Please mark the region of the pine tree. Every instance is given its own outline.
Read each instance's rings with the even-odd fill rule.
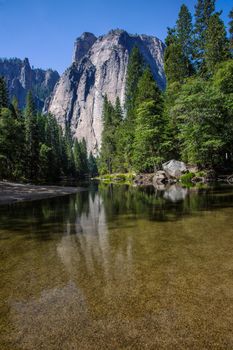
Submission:
[[[7,108],[8,106],[8,93],[6,83],[3,77],[0,77],[0,109],[3,108]]]
[[[17,100],[16,96],[14,96],[9,106],[9,107],[17,120],[18,118],[19,120],[22,119],[22,115],[20,110],[19,109],[18,98]]]
[[[91,151],[88,159],[88,168],[90,176],[97,176],[98,174],[98,170],[96,158],[94,157],[92,152]]]
[[[144,61],[142,56],[138,48],[134,47],[131,52],[130,55],[127,70],[126,86],[125,101],[125,108],[126,114],[123,122],[121,126],[121,130],[118,130],[121,140],[121,145],[120,145],[122,157],[122,164],[124,164],[124,170],[130,170],[132,165],[132,148],[134,136],[135,128],[135,101],[137,93],[137,88],[138,82],[143,73],[144,67]]]
[[[122,121],[123,119],[123,113],[119,97],[118,98],[117,96],[115,105],[114,110],[113,123],[115,128],[117,128]]]
[[[201,71],[204,70],[204,57],[206,41],[206,33],[211,16],[214,14],[215,10],[215,0],[198,0],[196,5],[195,8],[195,24],[194,28],[195,38],[194,56],[196,60],[196,64],[197,68]]]
[[[43,150],[43,164],[45,164],[45,158],[48,157],[48,162],[47,166],[48,171],[47,172],[50,179],[58,179],[60,176],[63,168],[61,152],[60,137],[60,128],[55,118],[51,114],[47,114],[49,115],[43,116],[45,115],[39,116],[41,128],[40,134],[40,138],[41,146],[43,145],[42,152]],[[43,171],[44,166],[41,164],[41,170]]]
[[[185,78],[189,77],[192,70],[190,66],[190,62],[189,61],[184,55],[182,51],[182,46],[177,42],[179,41],[173,41],[175,42],[168,46],[167,47],[165,51],[164,62],[164,67],[167,81],[168,85],[175,82],[184,82]]]
[[[87,149],[86,140],[83,138],[80,143],[81,154],[82,164],[82,168],[81,170],[83,175],[87,175],[89,170],[88,165],[88,154]]]
[[[224,24],[220,17],[220,13],[216,13],[211,16],[208,23],[208,27],[206,31],[205,40],[205,52],[204,57],[206,66],[209,74],[213,73],[217,63],[219,63],[229,58],[229,43],[227,39],[227,35]]]
[[[84,138],[82,141],[77,141],[79,140],[75,139],[74,144],[74,152],[73,150],[74,156],[74,161],[76,173],[77,176],[82,177],[85,175],[87,175],[89,173],[87,149],[86,144],[86,142]]]
[[[165,39],[165,43],[167,47],[177,42],[177,35],[176,28],[172,27],[174,28],[167,27],[167,35]]]
[[[143,58],[138,48],[139,47],[134,47],[131,52],[129,57],[129,61],[127,69],[126,87],[125,102],[125,107],[127,114],[127,118],[130,119],[134,117],[135,99],[136,94],[137,96],[137,88],[138,82],[141,76],[142,76],[144,64]]]
[[[75,172],[75,166],[73,150],[73,139],[71,134],[70,125],[68,124],[67,123],[65,129],[64,142],[65,160],[65,165],[64,170],[66,175],[69,176],[73,176]]]
[[[187,6],[183,4],[181,7],[176,25],[177,37],[178,41],[181,46],[182,52],[184,56],[187,60],[190,60],[192,53],[192,39],[193,33],[192,16]]]
[[[229,26],[230,42],[230,48],[232,56],[233,56],[233,9],[232,9],[229,14],[230,22],[229,21]]]
[[[25,137],[27,157],[26,166],[26,173],[27,177],[31,179],[35,179],[38,175],[39,163],[39,137],[38,133],[37,114],[34,103],[33,97],[30,91],[27,96],[27,101],[25,110],[24,115],[25,113]]]
[[[119,172],[123,171],[122,161],[122,157],[124,153],[122,146],[124,143],[122,139],[122,134],[123,132],[125,136],[125,131],[123,128],[124,121],[123,117],[123,113],[119,97],[117,97],[116,102],[114,107],[112,124],[112,128],[114,128],[112,138],[112,144],[114,147],[114,155],[112,161],[112,171],[115,172]]]
[[[147,68],[140,79],[138,85],[138,93],[136,99],[136,122],[135,137],[133,147],[133,167],[138,171],[145,171],[149,172],[153,171],[157,165],[161,163],[162,159],[163,132],[165,127],[162,114],[163,108],[163,101],[161,92],[158,87],[149,68]]]
[[[114,115],[114,109],[110,101],[109,102],[107,96],[105,96],[103,108],[103,113],[102,117],[103,121],[103,128],[102,137],[101,152],[100,161],[102,165],[101,168],[102,168],[102,172],[106,172],[111,174],[113,170],[113,159],[115,150],[114,135],[114,127],[113,123]]]

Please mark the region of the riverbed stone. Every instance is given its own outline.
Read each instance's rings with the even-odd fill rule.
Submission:
[[[184,162],[175,160],[170,160],[162,165],[162,167],[167,176],[171,177],[172,178],[178,178],[183,174],[187,172],[187,168]]]

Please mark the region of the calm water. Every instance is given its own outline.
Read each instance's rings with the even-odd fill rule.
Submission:
[[[4,207],[0,207],[0,350],[35,350],[136,349],[233,349],[233,187],[185,190],[174,186],[167,191],[156,191],[150,188],[145,189],[111,186],[94,186],[89,190],[69,197]]]

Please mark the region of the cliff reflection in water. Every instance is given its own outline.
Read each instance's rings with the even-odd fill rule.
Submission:
[[[174,203],[184,200],[188,194],[188,190],[177,185],[174,185],[164,190],[155,192],[153,188],[135,189],[126,186],[116,187],[111,185],[95,190],[78,194],[74,202],[70,203],[70,213],[74,213],[66,220],[64,227],[64,234],[60,242],[57,246],[57,252],[62,262],[71,276],[74,276],[75,272],[80,264],[86,265],[86,274],[94,274],[96,269],[102,268],[103,277],[110,282],[109,267],[111,265],[111,276],[113,277],[113,268],[116,267],[115,273],[124,271],[123,279],[127,279],[131,273],[132,245],[132,238],[127,238],[122,246],[118,246],[118,250],[112,256],[111,243],[112,239],[108,234],[108,228],[110,225],[111,231],[122,228],[123,238],[125,228],[134,227],[136,223],[131,221],[139,217],[144,217],[147,213],[151,219],[160,220],[165,220],[171,218],[170,207],[168,212],[166,211],[167,201]],[[174,216],[178,217],[184,212],[185,207],[182,203],[179,213],[175,207]],[[123,220],[119,220],[119,215],[123,216]]]
[[[93,185],[89,190],[67,197],[0,208],[0,252],[2,265],[0,271],[0,328],[1,350],[62,349],[105,349],[131,348],[165,349],[174,348],[173,344],[179,344],[179,348],[192,349],[211,348],[230,349],[232,342],[232,306],[233,290],[232,279],[233,261],[232,256],[233,234],[233,191],[231,187],[187,189],[175,185],[164,189],[136,188],[127,186]],[[224,331],[224,342],[220,336]]]
[[[78,273],[77,266],[83,265],[82,268],[86,267],[86,273],[89,275],[95,274],[97,269],[101,273],[103,278],[107,281],[110,280],[109,271],[109,266],[111,263],[111,276],[113,273],[113,266],[117,265],[117,269],[121,270],[120,265],[121,261],[127,267],[129,267],[131,258],[130,251],[130,242],[127,242],[126,255],[120,250],[116,251],[116,256],[112,257],[108,233],[108,226],[106,218],[106,207],[100,192],[90,192],[88,195],[84,194],[80,194],[80,197],[74,202],[75,220],[71,219],[66,225],[67,229],[65,234],[57,246],[57,251],[61,260],[72,277]],[[115,259],[115,263],[111,260]]]

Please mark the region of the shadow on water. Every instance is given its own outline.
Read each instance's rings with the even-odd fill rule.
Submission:
[[[233,269],[233,188],[228,186],[185,189],[176,185],[161,189],[92,184],[87,191],[65,197],[0,207],[0,350],[63,349],[171,349],[233,349],[232,329],[233,297],[232,273]]]

